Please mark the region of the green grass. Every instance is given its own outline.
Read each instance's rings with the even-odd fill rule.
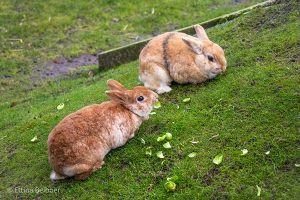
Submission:
[[[102,50],[106,50],[135,42],[138,35],[139,40],[151,37],[153,33],[157,33],[180,28],[205,21],[212,18],[243,8],[264,0],[250,0],[240,3],[235,3],[231,0],[212,0],[190,1],[169,0],[165,1],[155,0],[148,1],[106,0],[89,1],[73,0],[51,0],[47,1],[41,0],[31,0],[30,2],[21,0],[1,0],[0,5],[0,42],[1,46],[0,57],[0,82],[1,102],[14,99],[16,95],[21,96],[26,95],[26,91],[34,89],[40,81],[30,78],[38,73],[36,70],[46,62],[60,56],[73,57],[85,53],[96,53]],[[120,20],[117,22],[113,21],[114,17]],[[154,12],[152,15],[152,8],[154,8]],[[126,30],[123,29],[127,26]]]
[[[257,199],[256,184],[262,188],[261,199],[298,199],[300,194],[299,184],[300,180],[299,171],[295,164],[300,163],[299,112],[299,42],[299,13],[300,7],[298,2],[295,0],[262,9],[257,9],[235,20],[208,30],[210,38],[224,47],[228,61],[228,69],[226,73],[209,82],[198,85],[174,85],[171,93],[159,96],[162,106],[148,121],[144,122],[136,136],[124,146],[110,152],[106,158],[104,167],[90,176],[86,181],[78,182],[71,179],[54,184],[49,179],[50,167],[47,160],[47,148],[46,143],[49,132],[64,116],[86,105],[108,100],[103,91],[107,90],[105,83],[107,79],[113,78],[123,83],[129,88],[137,85],[137,62],[127,64],[89,78],[87,72],[91,67],[84,71],[79,76],[75,74],[68,78],[46,82],[32,90],[28,90],[25,97],[16,98],[17,106],[10,108],[10,100],[0,104],[0,157],[0,198],[5,199],[17,198],[28,199],[38,198],[47,199],[168,199]],[[37,188],[59,188],[59,193],[12,193],[8,190],[16,188],[31,189]],[[156,142],[156,138],[166,132],[173,133],[172,149],[164,150],[161,143]],[[176,191],[170,194],[163,189],[166,178],[178,174],[179,179]],[[161,158],[145,156],[146,148],[151,146],[153,154],[162,149],[166,157],[163,166]],[[219,153],[224,154],[224,160],[218,167],[211,161]],[[57,111],[56,106],[62,102],[66,104],[63,110]],[[247,155],[241,157],[241,151],[244,147],[250,151]],[[194,159],[186,156],[193,151],[198,153]],[[35,143],[29,142],[36,134],[39,140]],[[186,104],[181,101],[189,96],[192,100]],[[200,142],[197,144],[190,144],[193,139]],[[141,137],[147,142],[144,146],[141,142]],[[269,156],[264,153],[270,151]]]

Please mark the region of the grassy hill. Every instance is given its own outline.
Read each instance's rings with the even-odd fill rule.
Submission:
[[[207,83],[196,85],[174,85],[171,93],[159,96],[163,107],[156,110],[157,115],[152,115],[148,121],[144,122],[136,136],[123,147],[112,151],[106,158],[104,167],[90,176],[86,181],[78,182],[71,179],[54,184],[49,179],[50,168],[47,159],[47,148],[46,143],[49,132],[64,116],[86,105],[107,100],[105,93],[107,79],[114,78],[129,88],[140,84],[137,79],[137,62],[133,62],[90,77],[87,73],[96,66],[88,67],[82,74],[44,82],[34,89],[28,91],[11,106],[12,101],[3,101],[0,106],[0,199],[20,198],[25,199],[80,199],[235,199],[257,199],[257,185],[262,189],[260,199],[299,199],[300,168],[295,165],[300,163],[299,111],[299,32],[300,28],[299,15],[300,6],[297,0],[282,1],[270,7],[257,9],[235,20],[209,29],[208,34],[212,40],[224,47],[228,62],[228,69],[226,73]],[[163,188],[167,178],[177,174],[179,178],[175,192],[169,193]],[[172,132],[171,149],[165,149],[155,139],[167,132]],[[221,153],[225,157],[220,165],[215,165],[212,158]],[[165,158],[161,159],[156,157],[156,151],[163,151]],[[152,151],[152,157],[144,154],[149,146]],[[66,106],[61,110],[57,110],[56,106],[62,102]],[[248,154],[241,156],[241,149],[248,149]],[[198,153],[193,159],[187,156],[192,152]],[[183,99],[190,97],[191,101],[184,104]],[[39,139],[35,142],[29,141],[35,136]],[[50,189],[57,189],[58,192],[46,192]],[[41,191],[25,192],[36,188]],[[146,140],[144,145],[140,139]],[[191,141],[199,142],[194,145]]]
[[[41,79],[39,75],[49,61],[58,62],[60,58],[65,57],[68,61],[82,54],[94,54],[98,52],[138,41],[166,31],[170,31],[204,21],[248,6],[264,0],[213,0],[187,1],[169,0],[165,1],[155,0],[148,1],[106,0],[85,1],[77,0],[48,0],[47,2],[39,0],[24,1],[8,0],[0,0],[0,42],[1,46],[0,57],[0,89],[1,95],[0,102],[11,100],[18,100],[16,96],[20,98],[26,96],[27,91],[34,90],[45,79]]]

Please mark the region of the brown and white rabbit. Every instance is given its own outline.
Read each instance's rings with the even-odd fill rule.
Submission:
[[[199,25],[194,26],[197,37],[190,36],[184,33],[176,32],[168,32],[155,37],[142,49],[139,58],[140,65],[139,78],[143,82],[145,87],[149,88],[158,92],[159,94],[171,91],[170,85],[172,81],[179,83],[200,83],[213,78],[226,70],[226,61],[223,49],[217,44],[210,41],[203,27]]]
[[[65,117],[50,133],[48,139],[48,155],[50,164],[53,170],[50,176],[50,180],[56,180],[74,176],[78,180],[83,180],[93,172],[102,167],[104,163],[103,159],[110,150],[124,145],[128,140],[132,138],[143,121],[148,119],[154,103],[157,101],[158,95],[154,92],[142,86],[138,86],[130,90],[126,89],[123,85],[114,80],[108,80],[107,84],[110,90],[105,92],[112,100],[98,104],[94,104],[83,108]]]

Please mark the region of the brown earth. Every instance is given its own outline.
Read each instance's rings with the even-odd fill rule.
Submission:
[[[63,75],[67,75],[74,69],[75,69],[79,68],[83,66],[94,65],[98,63],[97,56],[97,54],[83,54],[77,57],[71,58],[60,57],[50,61],[42,65],[36,66],[35,72],[36,71],[39,78],[41,79],[50,78],[54,78]]]

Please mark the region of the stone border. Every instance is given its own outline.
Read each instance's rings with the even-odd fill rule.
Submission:
[[[99,68],[100,71],[106,70],[112,67],[127,63],[131,61],[138,60],[139,54],[142,49],[152,38],[143,40],[121,47],[102,52],[98,54],[98,58]],[[245,13],[250,11],[253,9],[260,7],[266,7],[276,3],[277,0],[267,0],[267,1],[260,3],[254,5],[238,11],[218,17],[204,22],[200,23],[200,25],[207,29],[234,19]],[[194,35],[195,31],[192,24],[191,26],[176,30],[178,32],[182,32],[190,35]]]

